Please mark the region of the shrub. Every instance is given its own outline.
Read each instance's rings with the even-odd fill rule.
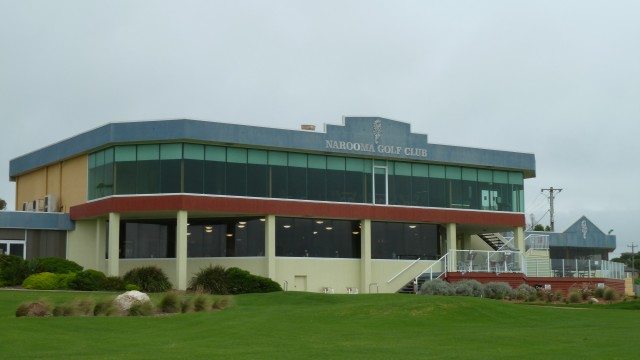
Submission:
[[[38,301],[21,303],[16,310],[16,317],[46,317],[51,316],[52,312],[51,309],[51,305],[48,301],[44,300]]]
[[[27,262],[20,257],[13,255],[4,254],[0,256],[0,286],[12,286],[21,285],[22,283],[30,274],[28,269]]]
[[[148,266],[142,267],[135,268],[127,272],[123,277],[124,282],[128,284],[136,284],[140,289],[140,291],[149,292],[164,292],[171,289],[172,285],[164,272],[158,266]]]
[[[446,296],[454,294],[454,290],[452,285],[447,282],[443,281],[439,279],[434,279],[436,280],[427,281],[423,283],[420,289],[420,293],[424,295],[442,295]]]
[[[154,304],[149,301],[146,301],[142,302],[137,302],[132,305],[129,310],[128,315],[131,316],[148,316],[153,314],[155,309],[154,308]]]
[[[199,270],[189,282],[189,290],[204,292],[214,294],[228,294],[225,270],[223,266],[218,265],[214,266],[210,265]]]
[[[465,296],[480,297],[483,295],[484,289],[483,285],[479,281],[475,280],[465,280],[453,284],[455,295],[461,296]]]
[[[40,258],[32,260],[33,262],[32,266],[34,273],[49,272],[58,274],[75,273],[81,272],[83,269],[83,267],[76,263],[72,261],[63,258],[51,257],[45,258]]]
[[[605,288],[604,288],[599,287],[594,290],[594,297],[599,298],[603,298],[604,296],[604,294]]]
[[[581,292],[575,289],[571,290],[570,291],[567,300],[570,303],[577,303],[581,302],[582,298]]]
[[[536,297],[536,289],[527,284],[522,284],[518,286],[518,287],[515,291],[515,297],[520,300],[529,301],[534,301]]]
[[[140,291],[140,287],[134,284],[126,284],[125,286],[125,290],[128,291]]]
[[[493,299],[509,299],[513,297],[513,290],[507,283],[501,282],[491,282],[484,285],[484,296]]]
[[[603,299],[607,301],[611,301],[616,299],[617,298],[617,294],[615,292],[612,288],[606,288],[603,295]]]
[[[113,291],[120,291],[125,290],[125,284],[122,278],[118,276],[108,276],[104,279],[103,286],[102,290]]]
[[[105,274],[99,271],[91,269],[81,271],[76,274],[75,278],[69,281],[69,287],[75,290],[94,291],[103,289],[106,278]]]
[[[72,307],[75,309],[75,313],[79,315],[85,316],[89,316],[94,315],[94,311],[96,304],[96,300],[91,297],[87,297],[83,298],[77,299],[71,302]]]
[[[61,288],[60,286],[61,278],[56,274],[48,272],[44,272],[42,273],[34,274],[29,276],[23,281],[22,286],[28,289],[43,290],[53,290]]]
[[[160,303],[160,310],[165,313],[177,313],[181,312],[182,305],[180,299],[177,294],[173,292],[170,292],[165,294]]]
[[[209,298],[209,297],[203,294],[197,294],[193,299],[193,305],[194,309],[196,312],[209,311],[211,308],[211,302]]]
[[[269,278],[251,274],[250,272],[236,267],[231,267],[226,270],[225,273],[227,288],[230,294],[266,293],[271,292],[282,291],[282,290],[279,284]]]

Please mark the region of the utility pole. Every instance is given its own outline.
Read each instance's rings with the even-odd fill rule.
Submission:
[[[554,216],[554,201],[555,195],[554,197],[554,192],[558,193],[562,191],[562,189],[555,189],[551,187],[547,189],[541,189],[541,192],[548,191],[549,193],[548,197],[550,205],[550,227],[552,232],[554,232],[554,221],[555,223]]]
[[[635,274],[635,270],[634,253],[634,249],[638,246],[634,244],[636,243],[631,243],[631,245],[626,245],[631,248],[631,259],[632,277],[632,279]]]

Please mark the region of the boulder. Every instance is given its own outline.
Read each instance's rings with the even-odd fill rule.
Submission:
[[[133,290],[134,291],[129,291],[117,296],[114,302],[115,304],[120,310],[127,311],[131,308],[132,305],[136,303],[149,302],[151,301],[148,295],[139,291]]]

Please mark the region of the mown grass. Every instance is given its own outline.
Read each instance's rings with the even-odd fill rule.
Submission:
[[[236,296],[234,306],[221,311],[157,317],[78,317],[56,318],[14,318],[15,308],[23,301],[45,297],[57,303],[81,296],[77,293],[0,291],[0,354],[7,359],[70,359],[114,359],[133,357],[138,359],[201,358],[260,359],[318,359],[335,358],[368,359],[417,358],[442,359],[462,358],[493,359],[531,358],[629,359],[636,358],[633,351],[625,350],[624,344],[633,344],[639,336],[640,311],[621,310],[605,306],[583,310],[525,306],[478,298],[417,296],[389,294],[382,295],[331,295],[287,292]],[[97,298],[107,295],[93,294]]]

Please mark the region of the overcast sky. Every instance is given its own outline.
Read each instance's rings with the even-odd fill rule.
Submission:
[[[36,149],[110,122],[175,118],[185,118],[296,129],[302,124],[341,124],[343,115],[368,115],[385,117],[410,123],[413,132],[424,133],[435,143],[535,153],[538,177],[525,181],[527,222],[531,213],[545,225],[549,223],[548,202],[539,189],[551,187],[564,189],[556,198],[556,230],[562,231],[584,214],[605,232],[614,228],[619,251],[629,251],[628,244],[640,245],[633,223],[640,218],[640,142],[640,1],[424,1],[56,1],[0,0],[0,195],[14,208],[16,184],[8,181],[9,160]]]

